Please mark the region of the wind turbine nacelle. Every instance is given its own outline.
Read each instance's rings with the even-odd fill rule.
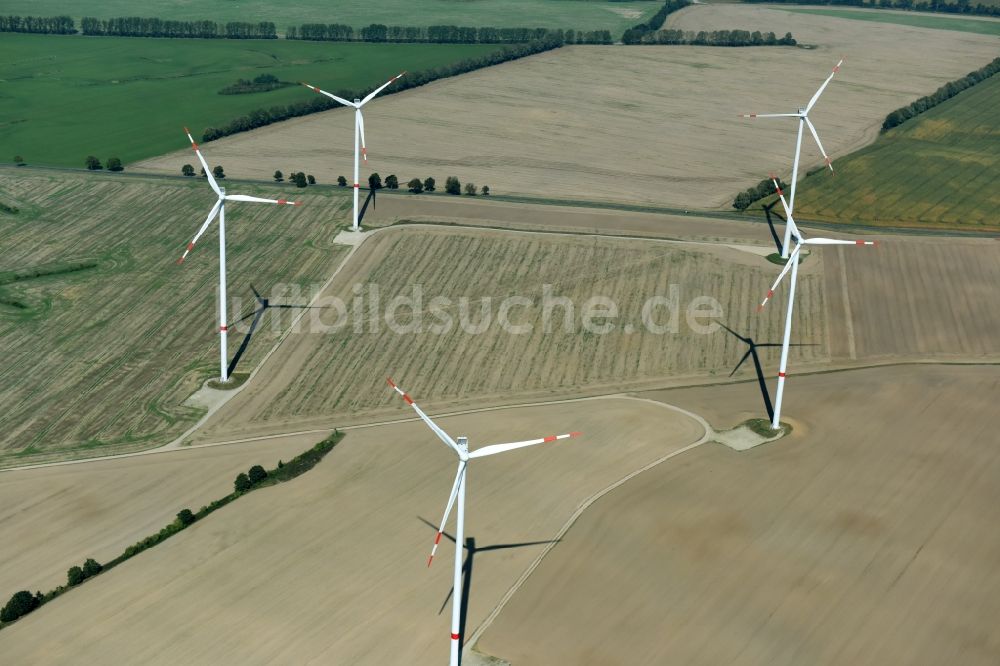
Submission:
[[[360,104],[361,100],[360,98],[356,98],[353,100],[355,104]]]

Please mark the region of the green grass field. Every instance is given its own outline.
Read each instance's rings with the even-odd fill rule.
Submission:
[[[358,44],[317,43],[279,40],[196,40],[4,34],[0,45],[0,160],[7,162],[18,154],[31,164],[83,167],[86,156],[119,157],[126,163],[187,146],[181,127],[189,126],[198,136],[205,127],[222,124],[257,108],[274,106],[311,98],[316,94],[298,85],[269,92],[221,96],[217,91],[239,79],[269,73],[288,81],[305,80],[330,90],[368,88],[403,70],[416,71],[440,66],[496,50],[496,45]]]
[[[858,20],[891,23],[917,27],[958,31],[1000,36],[1000,19],[982,18],[963,18],[947,14],[919,14],[896,10],[877,11],[873,10],[829,9],[805,9],[781,7],[785,11]]]
[[[663,4],[658,0],[611,2],[600,0],[422,0],[417,4],[396,0],[367,3],[330,3],[323,0],[305,0],[279,5],[265,0],[244,0],[238,3],[221,0],[198,4],[189,0],[147,0],[139,7],[132,0],[108,0],[101,2],[90,0],[5,0],[3,12],[9,14],[44,16],[69,15],[78,20],[83,16],[103,17],[138,16],[180,20],[249,21],[273,21],[281,34],[288,26],[306,23],[340,23],[359,27],[375,23],[391,25],[422,26],[443,24],[468,26],[572,28],[578,30],[609,29],[617,38],[628,27],[655,13]]]
[[[0,373],[0,465],[141,449],[168,442],[192,424],[202,412],[183,403],[203,381],[218,374],[217,294],[218,266],[218,229],[209,230],[183,265],[174,263],[205,217],[215,198],[204,180],[61,172],[0,166],[0,202],[18,206],[18,215],[0,213],[0,229],[7,249],[0,261],[0,333],[5,358]],[[258,186],[237,183],[230,186],[234,192],[305,200],[300,208],[235,203],[227,208],[227,249],[230,314],[229,358],[233,359],[246,335],[256,306],[251,284],[274,305],[307,303],[313,286],[319,287],[344,256],[345,247],[330,245],[338,224],[346,222],[347,197],[335,190],[284,185]],[[300,309],[270,308],[265,311],[235,371],[251,371]]]
[[[831,177],[825,169],[807,178],[799,185],[796,214],[804,218],[836,222],[978,231],[1000,230],[1000,98],[999,74],[894,129],[880,136],[873,145],[835,161],[836,175]]]

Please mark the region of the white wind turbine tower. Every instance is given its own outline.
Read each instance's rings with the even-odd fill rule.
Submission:
[[[758,113],[740,114],[744,118],[772,118],[789,117],[798,119],[798,130],[793,165],[789,208],[794,211],[795,196],[803,132],[803,127],[807,126],[825,160],[826,164],[833,173],[832,161],[825,151],[814,126],[809,119],[808,115],[829,83],[840,68],[844,60],[841,59],[804,108],[799,108],[796,113],[759,114]],[[784,242],[782,248],[782,258],[787,258],[792,225],[788,223],[785,230]]]
[[[229,195],[219,186],[188,129],[184,129],[201,164],[211,187],[218,197],[206,220],[176,263],[181,264],[195,246],[195,244],[217,216],[219,223],[219,294],[220,348],[220,378],[222,382],[227,382],[229,378],[228,369],[226,279],[225,224],[225,201],[234,201],[268,203],[290,205],[299,205],[299,202],[294,202],[283,199],[274,200],[244,195]]]
[[[462,586],[462,558],[464,538],[464,520],[466,485],[466,468],[470,460],[521,448],[579,436],[581,432],[574,432],[531,440],[485,446],[472,452],[468,450],[468,437],[452,438],[426,415],[414,402],[411,397],[395,384],[392,379],[388,379],[389,384],[417,413],[420,417],[431,429],[458,457],[458,465],[455,478],[444,514],[436,536],[428,562],[430,566],[453,506],[457,506],[457,514],[455,535],[454,586],[451,598],[452,606],[450,655],[450,666],[458,666],[459,662]]]
[[[803,245],[876,245],[878,241],[844,240],[821,238],[804,238],[794,222],[791,209],[773,175],[772,177],[775,187],[786,213],[788,226],[795,240],[796,246],[791,252],[786,264],[757,310],[763,309],[786,274],[790,273],[790,281],[788,302],[780,360],[777,386],[772,424],[772,429],[779,430],[783,391],[785,381],[797,277],[797,269],[800,251]]]
[[[358,203],[359,189],[359,155],[367,163],[367,155],[364,134],[364,123],[361,108],[383,90],[391,84],[403,76],[406,72],[404,71],[391,79],[379,87],[362,99],[357,98],[352,102],[303,82],[305,86],[336,101],[341,104],[355,108],[354,166],[353,189],[353,231],[359,231]]]

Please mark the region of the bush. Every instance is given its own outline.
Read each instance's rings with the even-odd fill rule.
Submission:
[[[188,177],[193,177],[195,174],[194,168],[189,164],[184,164],[181,171],[183,176]]]
[[[72,566],[67,572],[67,584],[71,587],[75,586],[83,582],[86,578],[86,577],[81,567],[77,566]]]
[[[85,161],[85,165],[88,170],[99,170],[103,168],[100,162],[96,157],[91,155],[87,157]]]
[[[86,577],[89,578],[98,574],[103,570],[103,566],[93,559],[88,557],[83,566],[83,572]]]
[[[22,156],[18,155],[14,157],[14,163],[18,166],[22,166],[26,163],[25,162]]]
[[[283,182],[284,178],[283,174],[280,170],[276,170],[273,175],[273,179],[277,182]]]
[[[424,180],[423,189],[429,192],[435,191],[435,187],[436,183],[435,179],[433,177],[429,177]]]
[[[316,180],[314,176],[310,174],[311,175],[307,175],[307,181],[309,185],[314,185],[316,184]]]
[[[469,182],[464,185],[464,191],[466,195],[475,196],[478,190],[474,183]]]
[[[446,179],[446,183],[445,188],[446,193],[453,195],[461,195],[461,184],[458,178],[454,176],[451,176]]]
[[[251,485],[256,485],[267,478],[268,474],[262,466],[258,465],[254,465],[249,470],[248,477]]]
[[[419,178],[412,178],[407,184],[410,192],[417,194],[421,193],[423,190],[423,184]]]
[[[337,178],[337,182],[338,186],[343,187],[347,186],[347,181],[345,177],[343,176],[338,176]]]
[[[182,525],[186,526],[192,524],[196,519],[193,513],[189,509],[185,508],[177,514],[177,519]]]
[[[484,184],[481,188],[481,194],[485,196],[487,196],[490,194],[490,190],[489,186],[485,185]]]
[[[240,473],[236,478],[234,482],[234,488],[237,493],[241,493],[249,490],[252,486],[248,476],[244,473]]]
[[[392,190],[398,189],[399,186],[397,177],[394,175],[388,175],[385,181],[385,187],[389,189],[394,189]]]
[[[302,188],[307,187],[307,181],[306,176],[304,172],[299,172],[294,174],[294,182],[297,187]]]
[[[5,622],[12,622],[29,613],[39,606],[39,598],[26,591],[19,591],[13,595],[0,612],[0,621]]]
[[[370,175],[368,179],[369,187],[372,190],[376,190],[381,188],[382,184],[380,175],[376,172]]]
[[[213,174],[216,179],[224,179],[225,177],[223,167],[220,165],[213,168]]]
[[[115,172],[123,171],[124,168],[120,159],[116,157],[112,157],[107,159],[107,170]]]

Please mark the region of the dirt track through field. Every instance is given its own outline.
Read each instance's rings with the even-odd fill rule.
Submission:
[[[300,479],[253,493],[3,631],[5,657],[13,663],[297,663],[376,664],[442,662],[448,650],[448,609],[439,614],[450,588],[452,546],[444,542],[433,569],[424,564],[435,531],[420,520],[438,521],[455,471],[450,453],[421,422],[411,422],[352,431],[322,463]],[[549,540],[582,499],[643,465],[702,437],[700,424],[676,412],[642,401],[615,398],[447,417],[439,423],[454,434],[469,434],[472,447],[579,428],[585,435],[578,440],[475,461],[469,472],[467,532],[482,550],[474,556],[468,625],[473,630],[537,553],[539,545],[489,550],[491,546]]]
[[[928,663],[996,664],[1000,657],[995,621],[1000,611],[1000,537],[992,527],[993,510],[1000,495],[1000,452],[995,445],[1000,415],[993,407],[1000,384],[996,367],[910,366],[798,377],[788,392],[799,399],[788,413],[796,428],[791,438],[743,453],[708,444],[636,478],[593,505],[542,563],[479,641],[480,649],[518,665],[547,664],[671,663],[760,665]],[[663,391],[651,395],[706,414],[716,426],[759,412],[755,386],[744,385]]]

